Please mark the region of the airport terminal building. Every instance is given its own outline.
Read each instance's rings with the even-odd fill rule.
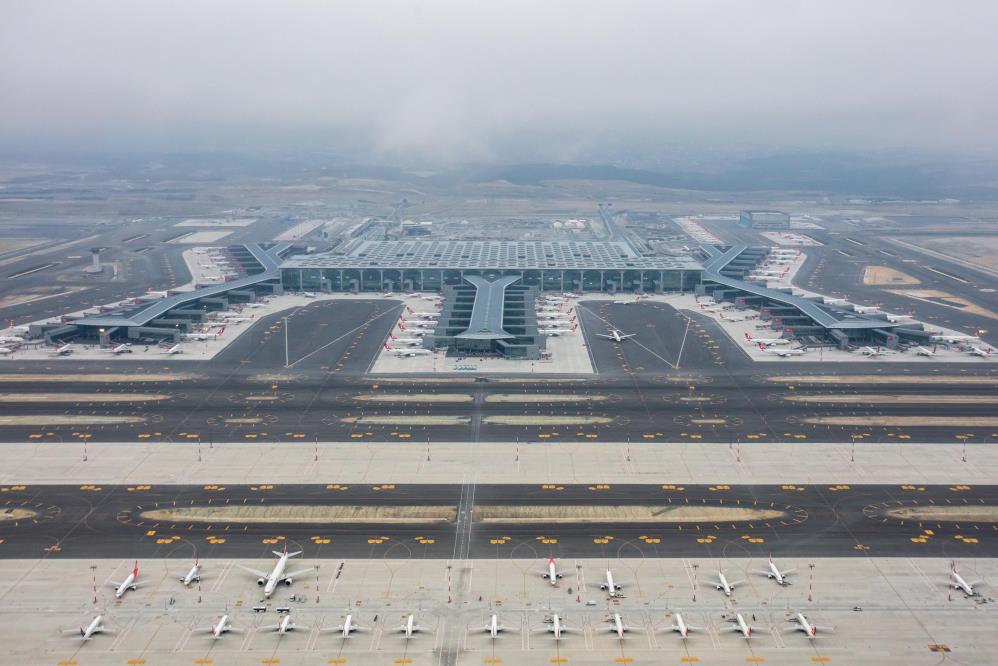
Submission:
[[[398,241],[364,241],[344,251],[291,257],[280,266],[284,288],[327,292],[398,291],[442,291],[445,287],[463,284],[465,276],[480,276],[489,280],[516,275],[523,285],[541,290],[581,292],[671,292],[692,290],[701,282],[702,270],[700,263],[687,256],[640,255],[625,241],[490,241],[402,240]]]

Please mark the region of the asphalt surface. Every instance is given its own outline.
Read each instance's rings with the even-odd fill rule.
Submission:
[[[289,549],[303,549],[306,557],[397,558],[697,557],[757,557],[764,556],[993,557],[998,555],[998,512],[991,522],[921,522],[900,520],[890,510],[931,506],[998,507],[998,487],[846,485],[799,486],[519,485],[379,485],[347,486],[332,484],[265,486],[41,486],[4,488],[0,557],[153,558],[266,557],[287,542]],[[281,505],[388,507],[446,506],[468,508],[471,519],[402,524],[390,523],[275,522],[261,525],[235,521],[198,522],[158,520],[144,513],[150,510],[233,507],[277,507]],[[477,514],[491,505],[530,505],[549,509],[577,505],[601,507],[606,510],[633,505],[651,506],[662,519],[654,524],[630,523],[621,518],[610,523],[554,522],[539,517],[535,522],[482,521]],[[697,509],[765,509],[778,514],[761,520],[670,522],[667,511],[681,507]],[[15,519],[13,513],[26,511],[34,515]]]
[[[3,416],[14,421],[0,419],[0,441],[72,441],[81,438],[97,441],[351,441],[632,441],[829,441],[991,441],[998,437],[998,370],[972,364],[752,363],[710,320],[694,315],[688,317],[663,304],[615,305],[589,303],[579,308],[598,374],[572,377],[465,375],[459,377],[373,376],[366,374],[402,306],[397,301],[323,301],[261,319],[212,362],[197,364],[181,361],[75,361],[71,359],[5,364]],[[595,337],[594,333],[626,320],[640,337],[618,344]],[[180,381],[129,382],[126,374],[137,372],[185,375]],[[941,418],[941,422],[876,425],[875,418]],[[20,373],[70,375],[70,381],[17,380]],[[835,381],[812,384],[778,377],[832,374]],[[425,402],[426,395],[456,394],[460,402]],[[889,403],[866,403],[863,397],[878,394],[896,396]],[[104,424],[91,422],[108,417],[130,417],[134,423]],[[529,402],[496,402],[496,394],[520,395]],[[827,417],[859,419],[845,424],[813,423]],[[868,385],[868,375],[889,375],[890,383]],[[150,392],[164,397],[150,403],[133,398]],[[823,396],[823,403],[793,402],[809,395]],[[514,424],[493,422],[496,416],[517,418]],[[931,379],[942,375],[956,378],[950,384]],[[284,316],[290,332],[285,356]],[[69,401],[58,400],[61,393],[75,394]],[[126,378],[100,375],[121,372]],[[976,423],[962,416],[987,419]],[[53,416],[69,422],[57,425]]]

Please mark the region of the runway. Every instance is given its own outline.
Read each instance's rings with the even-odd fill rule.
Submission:
[[[0,382],[0,441],[147,441],[151,442],[232,441],[425,441],[500,442],[600,441],[641,443],[671,441],[738,442],[767,441],[993,441],[998,435],[998,372],[984,365],[919,363],[754,363],[712,321],[680,313],[666,304],[623,305],[591,302],[579,308],[597,375],[369,375],[368,370],[402,306],[395,300],[327,300],[263,318],[211,362],[159,361],[7,361]],[[637,338],[618,345],[592,335],[625,316]]]
[[[315,558],[491,558],[606,557],[610,558],[812,556],[867,557],[994,557],[998,552],[998,486],[840,485],[725,486],[683,485],[480,485],[328,485],[194,486],[4,486],[0,518],[1,558],[123,558],[262,557],[285,544]]]

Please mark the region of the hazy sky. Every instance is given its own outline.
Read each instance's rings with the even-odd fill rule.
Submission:
[[[478,0],[274,2],[149,0],[60,2],[0,0],[0,148],[274,148],[334,150],[344,141],[372,156],[464,160],[504,159],[522,148],[549,160],[568,160],[625,139],[650,147],[669,144],[864,149],[894,147],[951,152],[998,150],[998,49],[995,45],[998,3],[991,1],[884,0],[692,1]]]

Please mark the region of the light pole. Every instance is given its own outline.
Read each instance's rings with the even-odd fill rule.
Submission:
[[[283,318],[285,338],[285,346],[285,368],[289,367],[289,357],[288,324],[288,317],[284,316]]]

